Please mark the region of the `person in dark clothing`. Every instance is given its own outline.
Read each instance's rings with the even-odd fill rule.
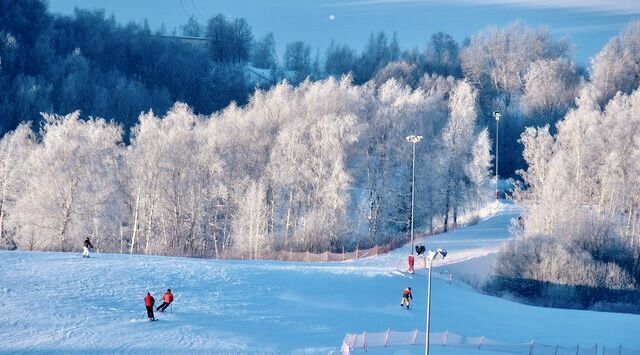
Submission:
[[[407,306],[405,307],[408,309],[409,309],[411,304],[412,296],[411,287],[407,287],[407,288],[403,290],[403,293],[401,301],[401,307]]]
[[[155,301],[155,299],[151,296],[149,292],[147,292],[147,294],[144,299],[145,306],[147,311],[148,319],[151,320],[155,320],[154,314],[153,312],[153,308]]]
[[[87,237],[84,242],[83,245],[83,252],[82,256],[88,258],[89,256],[89,250],[94,248],[90,241],[88,237]]]
[[[170,305],[173,300],[173,295],[170,288],[165,293],[162,298],[163,299],[163,303],[158,307],[155,309],[161,311],[159,312],[164,312],[169,305]]]

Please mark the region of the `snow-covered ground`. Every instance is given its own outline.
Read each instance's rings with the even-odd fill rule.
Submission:
[[[394,331],[424,330],[426,282],[425,269],[411,275],[402,273],[409,245],[389,254],[364,260],[330,263],[298,263],[267,261],[226,261],[132,255],[95,254],[89,260],[72,253],[0,252],[0,352],[83,353],[325,353],[338,352],[346,333]],[[435,277],[432,291],[432,332],[448,330],[460,334],[486,337],[504,342],[523,343],[535,338],[537,343],[591,346],[596,343],[640,349],[640,316],[636,315],[534,307],[480,294],[461,282],[448,283],[446,278]],[[507,205],[503,210],[473,226],[430,238],[426,244],[428,248],[444,247],[450,251],[447,261],[434,270],[434,276],[446,268],[455,274],[484,275],[490,267],[491,255],[508,236],[508,222],[518,214],[517,209]],[[172,313],[158,314],[159,322],[146,322],[143,298],[148,290],[159,300],[165,288],[171,288],[176,296]],[[414,305],[410,311],[399,308],[401,290],[410,285],[414,292]],[[467,349],[434,348],[432,354],[489,354]],[[397,349],[399,353],[422,353],[423,347]]]

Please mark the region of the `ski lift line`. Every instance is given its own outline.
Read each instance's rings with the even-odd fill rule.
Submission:
[[[196,5],[195,6],[194,0],[191,0],[191,3],[193,7],[197,13],[200,17],[205,23],[206,25],[207,20]]]
[[[183,3],[183,0],[179,0],[181,7],[183,11],[187,16],[187,18],[191,18],[192,16],[186,9]]]

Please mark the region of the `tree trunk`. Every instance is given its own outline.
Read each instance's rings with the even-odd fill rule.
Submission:
[[[453,212],[453,229],[457,229],[457,224],[458,210],[457,203],[454,207]]]
[[[450,204],[450,188],[447,188],[447,190],[445,200],[444,217],[443,232],[447,233],[448,229],[448,223]]]
[[[213,232],[213,238],[214,248],[215,258],[218,259],[219,259],[219,255],[218,240],[217,234],[215,230]]]
[[[139,188],[136,197],[134,215],[134,222],[132,232],[132,237],[130,250],[130,254],[133,254],[135,248],[138,235],[139,213],[140,198],[141,196],[142,188]]]
[[[285,239],[285,243],[287,243],[289,239],[289,230],[291,223],[292,206],[293,196],[293,191],[289,189],[289,195],[287,211],[287,215],[285,225],[285,233],[284,235]]]
[[[67,228],[71,220],[71,210],[73,205],[75,189],[76,189],[78,183],[77,178],[74,178],[72,182],[69,194],[69,201],[63,205],[63,218],[62,225],[60,230],[59,237],[61,245],[61,251],[65,251],[64,246],[66,240],[67,234]]]
[[[10,141],[8,142],[7,149],[4,160],[4,167],[2,195],[0,201],[0,242],[6,245],[5,235],[4,230],[4,209],[7,198],[7,187],[9,179],[9,160],[13,146],[15,135],[11,135]]]
[[[152,197],[152,200],[147,221],[145,237],[145,252],[144,250],[145,255],[148,255],[151,236],[152,230],[153,217],[156,203],[155,202],[155,197]]]

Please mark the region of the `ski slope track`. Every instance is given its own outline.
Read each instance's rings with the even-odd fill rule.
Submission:
[[[409,245],[387,254],[357,261],[319,263],[302,263],[267,261],[235,261],[135,255],[94,254],[88,259],[81,258],[80,253],[0,252],[0,353],[94,354],[103,353],[177,354],[182,353],[253,353],[318,354],[338,353],[346,333],[362,332],[403,331],[425,328],[426,273],[420,260],[416,261],[417,271],[414,276],[403,272],[409,250]],[[475,225],[420,241],[430,249],[441,247],[449,251],[447,259],[435,266],[432,292],[432,332],[450,331],[470,336],[481,336],[505,342],[521,343],[535,340],[547,344],[591,346],[596,343],[640,349],[640,315],[533,307],[481,294],[462,282],[448,282],[447,272],[463,279],[484,278],[490,270],[496,252],[509,236],[508,227],[519,212],[513,205],[503,204],[492,214]],[[167,313],[156,313],[159,322],[147,322],[142,298],[148,290],[156,299],[156,307],[167,287],[176,295],[174,303]],[[401,292],[407,285],[413,287],[414,301],[411,311],[399,308]],[[431,354],[490,354],[485,351],[472,351],[468,349],[434,348]],[[422,353],[425,349],[418,347],[377,350],[372,353]]]

